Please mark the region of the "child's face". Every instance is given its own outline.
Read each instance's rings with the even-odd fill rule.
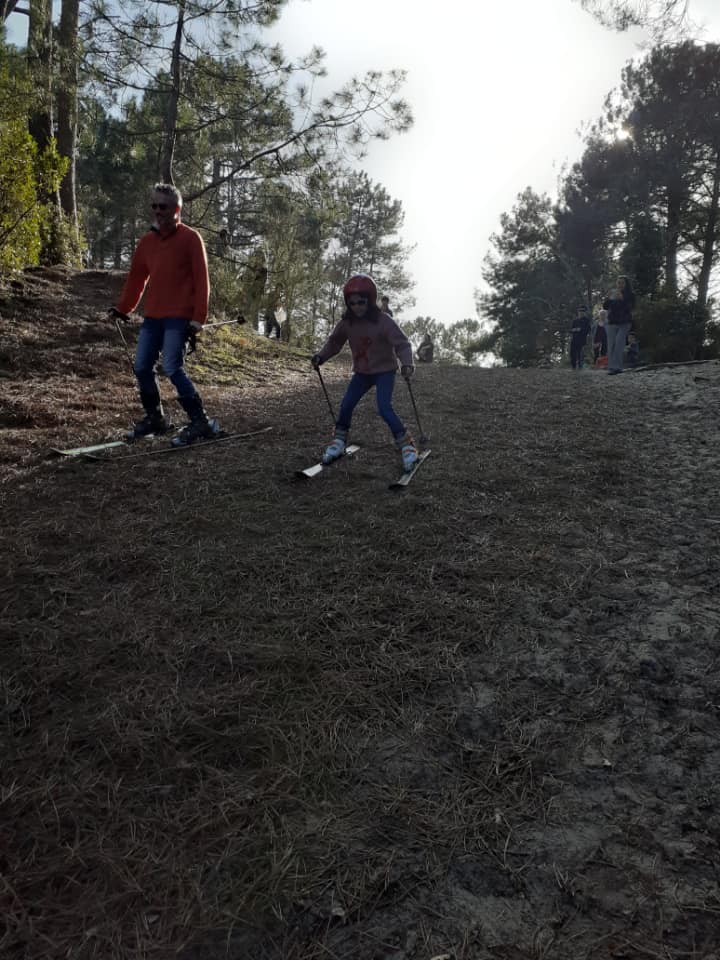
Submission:
[[[367,312],[368,306],[368,298],[357,294],[353,294],[348,299],[347,303],[349,308],[356,317],[362,317]]]

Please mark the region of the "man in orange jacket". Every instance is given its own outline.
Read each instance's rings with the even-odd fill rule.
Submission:
[[[176,388],[179,401],[190,421],[171,442],[175,445],[185,445],[199,439],[215,437],[220,429],[217,421],[208,419],[199,396],[183,366],[187,339],[200,331],[208,318],[209,282],[207,259],[203,240],[197,232],[181,222],[182,196],[172,184],[157,183],[154,188],[150,205],[154,216],[153,226],[140,240],[133,256],[129,273],[115,311],[126,315],[135,309],[144,293],[144,319],[140,329],[134,366],[145,417],[136,424],[131,435],[137,437],[166,432],[173,428],[163,414],[155,367],[161,354],[164,371]]]

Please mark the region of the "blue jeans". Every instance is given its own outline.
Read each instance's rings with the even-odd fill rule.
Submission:
[[[392,397],[395,379],[395,370],[379,374],[366,374],[354,373],[343,398],[337,422],[337,427],[344,430],[349,430],[354,409],[362,398],[371,388],[375,385],[378,412],[387,423],[395,438],[399,439],[405,436],[406,429],[392,407]]]
[[[178,396],[182,398],[195,396],[196,388],[184,370],[184,351],[188,321],[181,318],[154,318],[146,317],[141,326],[138,340],[134,370],[141,394],[151,394],[157,390],[156,365],[161,353],[164,371],[177,390]]]
[[[622,371],[623,367],[624,351],[627,338],[630,328],[629,322],[622,324],[607,324],[608,346],[608,371]]]

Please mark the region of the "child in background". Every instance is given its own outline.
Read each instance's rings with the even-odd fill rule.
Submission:
[[[593,336],[593,355],[594,365],[599,365],[598,360],[603,357],[607,357],[608,344],[606,324],[607,318],[607,310],[601,309],[597,312],[596,319],[596,324]]]
[[[353,374],[343,399],[336,425],[334,439],[323,454],[323,462],[329,463],[341,456],[345,451],[354,408],[369,390],[375,387],[379,413],[386,422],[401,453],[404,470],[411,471],[418,460],[418,451],[412,438],[392,407],[392,398],[397,368],[397,359],[401,360],[401,375],[409,380],[414,373],[411,344],[401,329],[389,315],[382,312],[377,305],[377,287],[369,275],[359,274],[351,277],[342,288],[346,310],[320,351],[310,360],[315,369],[339,352],[345,343],[349,342],[353,363]]]
[[[578,310],[576,319],[571,324],[570,360],[573,369],[582,369],[584,364],[584,352],[587,338],[591,328],[591,324],[585,307],[581,306]]]
[[[628,367],[633,368],[639,366],[639,342],[637,336],[633,331],[628,334],[627,363]]]

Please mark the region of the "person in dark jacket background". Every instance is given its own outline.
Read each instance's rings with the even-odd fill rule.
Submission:
[[[426,363],[432,363],[434,356],[434,347],[432,339],[429,333],[426,333],[423,338],[416,352],[416,358],[419,362]]]
[[[635,303],[635,296],[628,278],[620,276],[617,281],[616,291],[604,301],[603,308],[608,311],[608,374],[620,374],[623,369],[623,358],[627,337],[632,325],[632,313]]]
[[[583,307],[579,307],[576,319],[573,321],[571,329],[570,357],[572,369],[582,369],[584,361],[584,351],[589,333],[591,328],[591,323],[587,310]]]

